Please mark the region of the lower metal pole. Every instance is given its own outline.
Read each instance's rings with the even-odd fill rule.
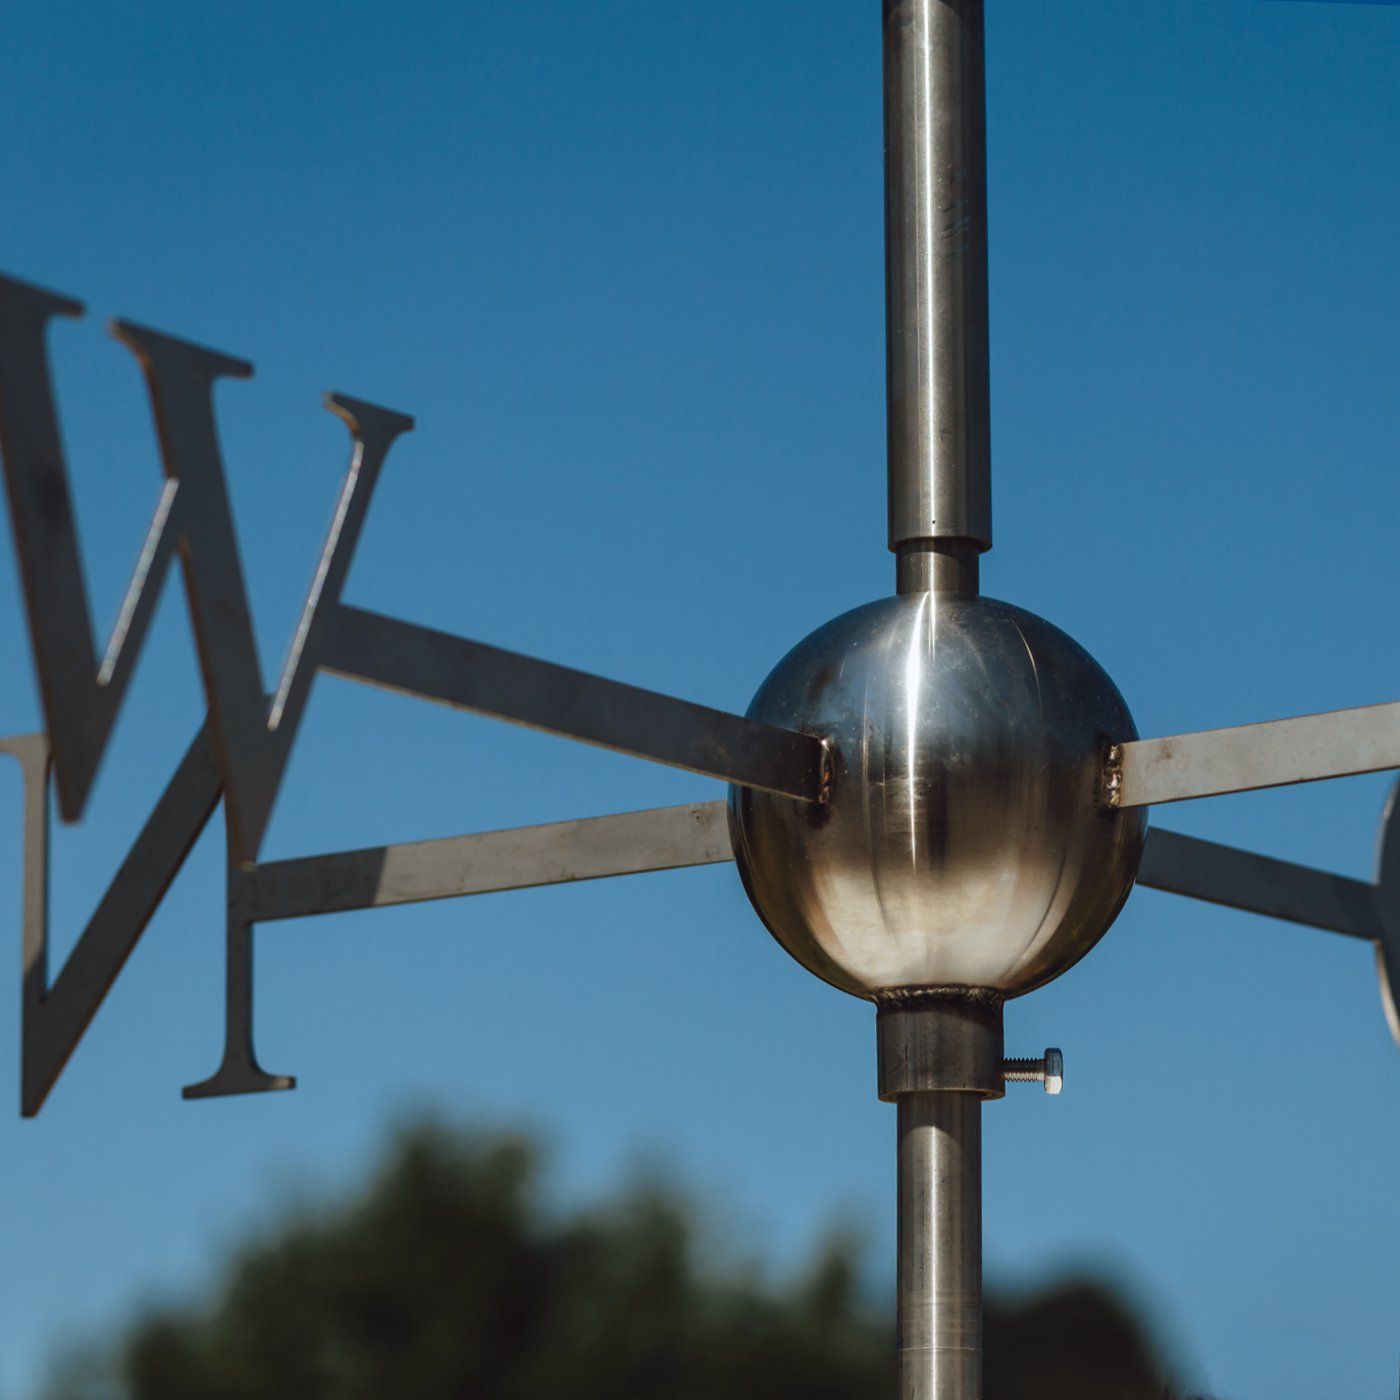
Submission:
[[[981,1097],[968,1092],[927,1092],[902,1095],[898,1102],[898,1304],[897,1335],[900,1400],[981,1400],[982,1377]]]
[[[898,1264],[897,1329],[899,1400],[982,1400],[981,1112],[983,1099],[1001,1097],[1003,1090],[1002,1000],[998,994],[970,989],[905,989],[884,994],[878,1001],[879,1097],[898,1106]]]

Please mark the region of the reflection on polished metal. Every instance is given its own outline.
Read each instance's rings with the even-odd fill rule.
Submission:
[[[731,789],[733,842],[741,875],[754,907],[779,942],[810,971],[844,990],[877,1001],[880,1095],[899,1105],[898,1393],[910,1400],[977,1400],[981,1393],[980,1100],[1003,1094],[1002,1003],[1063,973],[1103,935],[1128,897],[1142,852],[1145,828],[1139,812],[1108,810],[1101,804],[1104,752],[1115,736],[1135,733],[1122,697],[1090,656],[1057,629],[1021,609],[964,593],[925,591],[874,602],[829,623],[797,646],[762,685],[748,713],[762,722],[827,735],[836,756],[828,801],[819,808],[749,789]],[[1043,1063],[1040,1076],[1051,1087],[1057,1070]]]
[[[983,0],[883,0],[886,196],[889,544],[896,555],[897,596],[859,607],[814,632],[777,665],[744,718],[351,607],[341,597],[380,471],[411,418],[341,394],[325,400],[351,431],[351,462],[277,691],[264,691],[212,404],[215,384],[252,373],[247,362],[122,321],[113,332],[141,363],[157,429],[165,484],[107,650],[96,649],[46,345],[54,319],[82,314],[74,300],[0,277],[0,453],[47,733],[0,740],[24,778],[22,1112],[36,1114],[216,806],[225,797],[225,1034],[219,1069],[184,1092],[190,1099],[293,1087],[294,1079],[262,1071],[253,1048],[253,931],[262,922],[736,860],[753,905],[782,946],[820,978],[877,1004],[878,1093],[898,1106],[900,1400],[978,1400],[981,1386],[981,1105],[1013,1081],[1062,1086],[1063,1057],[1004,1058],[1003,1005],[1067,970],[1104,934],[1137,883],[1373,942],[1390,1028],[1400,1031],[1400,799],[1386,807],[1375,885],[1170,832],[1146,833],[1146,805],[1400,767],[1400,703],[1144,742],[1110,679],[1072,639],[1027,611],[980,597],[980,554],[991,546]],[[316,676],[321,670],[721,779],[730,799],[259,864],[258,854]],[[68,821],[82,815],[145,640],[160,589],[179,558],[209,713],[56,978],[48,978],[49,787]]]
[[[1129,893],[1141,852],[1145,824],[1137,811],[1107,812],[1098,803],[1103,750],[1110,736],[1133,734],[1132,720],[1117,690],[1086,652],[1052,625],[1006,603],[925,593],[880,600],[831,621],[793,649],[761,687],[748,713],[768,724],[829,735],[837,755],[829,802],[819,809],[745,788],[732,791],[734,845],[741,875],[756,909],[780,943],[804,966],[842,989],[869,998],[896,987],[973,986],[1013,996],[1032,990],[1076,962],[1108,928]]]

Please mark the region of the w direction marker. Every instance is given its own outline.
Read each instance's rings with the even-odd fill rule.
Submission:
[[[79,302],[0,277],[0,450],[47,733],[6,745],[25,765],[28,790],[23,1112],[38,1109],[222,794],[226,812],[231,882],[255,863],[314,680],[319,670],[505,719],[723,779],[818,801],[828,772],[822,741],[349,607],[340,597],[379,477],[396,439],[413,426],[406,415],[343,395],[327,395],[326,406],[347,424],[352,456],[313,583],[275,691],[264,687],[212,407],[215,382],[252,374],[247,362],[120,320],[111,329],[141,363],[157,431],[165,484],[106,650],[96,648],[46,343],[54,318],[80,316]],[[162,585],[178,557],[210,713],[63,973],[50,989],[45,964],[46,789],[51,769],[63,818],[81,818],[142,648]],[[289,1087],[293,1081],[258,1071],[251,1044],[251,926],[230,905],[228,977],[228,1047],[220,1074],[191,1094]]]

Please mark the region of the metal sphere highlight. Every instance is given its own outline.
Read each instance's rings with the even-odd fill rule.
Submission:
[[[1023,610],[990,599],[922,593],[882,599],[836,618],[797,645],[761,686],[748,713],[769,723],[830,736],[837,752],[830,799],[823,807],[751,789],[731,788],[730,823],[737,861],[750,900],[773,935],[803,966],[843,990],[869,998],[897,987],[978,987],[1018,996],[1054,978],[1083,956],[1110,926],[1132,888],[1147,825],[1141,810],[1110,811],[1098,799],[1106,746],[1138,737],[1125,703],[1108,676],[1077,643],[1049,623]]]

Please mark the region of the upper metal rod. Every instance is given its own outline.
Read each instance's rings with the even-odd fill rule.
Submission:
[[[984,0],[884,0],[884,44],[889,548],[899,556],[899,591],[976,591],[977,554],[991,547]]]
[[[809,801],[823,800],[828,758],[823,740],[813,735],[788,730],[341,604],[330,617],[322,668],[351,678],[718,778],[737,785],[763,789]]]
[[[1123,808],[1155,804],[1400,768],[1400,701],[1379,705],[1117,745],[1111,750],[1106,791],[1108,805]]]

